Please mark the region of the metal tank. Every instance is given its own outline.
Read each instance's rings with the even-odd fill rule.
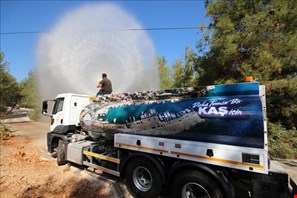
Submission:
[[[80,116],[80,123],[83,129],[89,133],[92,137],[97,138],[101,136],[112,138],[114,133],[125,133],[172,138],[206,142],[261,148],[264,148],[264,117],[260,92],[260,85],[256,82],[251,83],[246,83],[205,86],[201,87],[151,91],[128,93],[112,94],[99,96],[93,100],[93,102],[85,107]]]

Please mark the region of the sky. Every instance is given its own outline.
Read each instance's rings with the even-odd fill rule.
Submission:
[[[205,17],[205,8],[204,1],[139,1],[12,1],[14,0],[5,1],[1,0],[1,49],[5,55],[5,61],[9,62],[10,73],[19,81],[27,77],[29,71],[36,67],[36,52],[38,43],[41,36],[52,29],[59,21],[62,17],[70,11],[85,5],[97,4],[106,2],[118,5],[119,6],[137,19],[144,29],[155,28],[197,27],[202,23],[209,24],[209,19]],[[182,30],[171,30],[147,31],[147,33],[152,40],[158,56],[164,56],[167,60],[167,64],[170,65],[184,54],[185,48],[187,45],[196,51],[195,46],[201,35],[198,29],[184,29]],[[134,27],[126,27],[128,29]]]

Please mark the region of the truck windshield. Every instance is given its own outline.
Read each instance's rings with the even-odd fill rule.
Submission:
[[[57,98],[55,101],[52,113],[53,115],[57,113],[58,112],[63,110],[64,98]]]

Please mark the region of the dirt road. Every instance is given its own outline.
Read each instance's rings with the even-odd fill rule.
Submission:
[[[49,127],[47,122],[20,122],[8,125],[13,131],[14,137],[11,137],[6,140],[0,142],[0,147],[1,151],[0,160],[0,198],[25,197],[74,197],[78,198],[83,197],[129,197],[126,191],[122,189],[124,185],[117,181],[117,179],[110,176],[103,176],[98,172],[92,172],[89,170],[82,170],[72,166],[66,165],[58,167],[55,161],[46,151],[46,134]]]

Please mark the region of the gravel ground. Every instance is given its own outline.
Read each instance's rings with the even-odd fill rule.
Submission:
[[[49,126],[48,122],[24,122],[23,121],[5,125],[14,131],[11,136],[0,142],[0,197],[6,198],[23,197],[70,197],[82,198],[87,197],[131,197],[121,182],[116,178],[105,174],[104,177],[100,171],[95,171],[91,169],[83,170],[70,165],[58,166],[55,160],[48,153],[45,148],[46,142],[46,136]]]

